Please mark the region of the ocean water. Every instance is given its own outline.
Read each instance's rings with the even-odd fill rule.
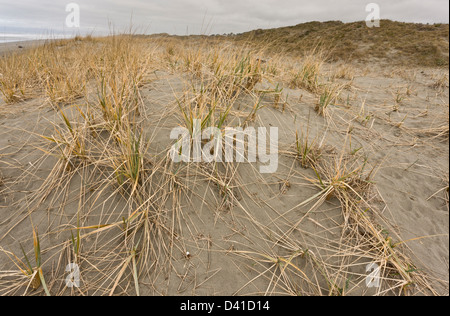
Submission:
[[[69,36],[63,35],[53,35],[31,34],[22,34],[2,33],[0,31],[0,43],[20,42],[25,41],[36,40],[55,39],[66,38]]]

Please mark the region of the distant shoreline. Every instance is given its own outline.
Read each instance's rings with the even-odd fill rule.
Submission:
[[[45,42],[50,40],[45,40],[41,39],[43,40],[30,40],[20,41],[8,42],[0,43],[0,56],[2,56],[7,53],[17,51],[22,49],[26,49],[41,45],[45,43]]]

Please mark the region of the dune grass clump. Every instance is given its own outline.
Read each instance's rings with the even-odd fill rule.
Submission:
[[[42,268],[43,263],[42,258],[41,248],[39,235],[36,228],[33,228],[33,248],[34,252],[35,264],[33,265],[29,259],[25,250],[21,244],[20,246],[25,263],[14,254],[10,252],[3,251],[10,259],[16,266],[22,274],[26,279],[27,288],[30,287],[34,290],[40,289],[41,285],[47,296],[51,296],[45,280],[44,275]]]
[[[223,96],[228,96],[228,94],[224,89],[224,88],[217,85],[217,83],[213,81],[210,86],[203,86],[203,82],[198,90],[194,85],[192,88],[188,88],[182,98],[177,99],[177,103],[179,111],[183,120],[184,126],[190,131],[191,135],[194,133],[195,123],[196,120],[200,122],[200,131],[202,131],[209,127],[215,127],[221,129],[224,125],[231,112],[238,95],[233,98],[228,99]]]
[[[257,52],[235,49],[231,49],[229,58],[226,54],[218,54],[212,61],[211,67],[214,69],[214,78],[218,85],[224,85],[226,91],[228,96],[232,97],[239,94],[241,92],[252,92],[258,83],[262,82],[265,73],[261,59],[257,57]]]
[[[337,102],[338,99],[342,90],[342,86],[338,84],[325,84],[321,86],[321,90],[320,92],[318,101],[315,108],[315,111],[321,115],[325,116],[327,112],[328,107],[336,102]]]
[[[309,133],[303,134],[302,132],[300,135],[298,131],[296,133],[295,150],[295,154],[297,158],[300,162],[303,168],[314,167],[319,161],[322,156],[322,151],[321,147],[318,143],[317,139],[310,141],[309,138]]]
[[[67,104],[85,96],[88,83],[91,78],[90,67],[92,52],[86,47],[79,47],[70,42],[64,42],[59,45],[55,43],[50,43],[44,46],[40,49],[36,49],[33,58],[36,62],[36,72],[39,82],[39,87],[44,90],[51,103],[56,104]]]
[[[261,68],[261,60],[257,59],[252,59],[249,55],[241,59],[235,70],[235,78],[237,78],[236,84],[243,86],[247,91],[252,91],[258,83],[260,83],[262,79]]]
[[[341,152],[339,156],[335,155],[330,159],[320,164],[314,169],[321,188],[325,190],[326,199],[329,200],[334,197],[349,194],[354,194],[359,198],[363,199],[366,195],[370,187],[372,172],[365,175],[364,172],[367,165],[365,161],[362,165],[352,156],[348,157]]]
[[[299,71],[294,73],[293,77],[290,83],[291,88],[299,88],[304,89],[312,93],[316,93],[320,87],[320,78],[324,62],[327,60],[326,53],[320,49],[316,48],[304,57]]]
[[[341,64],[333,71],[331,77],[334,79],[343,79],[351,81],[353,81],[355,77],[355,70],[353,66],[349,64]]]
[[[86,147],[87,137],[86,133],[89,132],[88,126],[85,121],[84,124],[73,124],[63,110],[60,109],[59,112],[64,123],[62,128],[56,124],[54,127],[54,134],[50,136],[41,136],[55,145],[59,149],[60,157],[66,164],[66,169],[74,168],[76,165],[87,157]],[[84,116],[84,114],[78,106],[76,110]]]
[[[129,129],[125,134],[121,133],[118,137],[118,145],[117,152],[111,152],[110,154],[113,158],[111,161],[114,171],[117,183],[121,188],[127,186],[134,191],[137,187],[145,182],[146,168],[148,161],[145,154],[146,150],[146,143],[144,142],[142,132]]]
[[[416,269],[411,261],[398,246],[393,240],[392,236],[387,236],[384,231],[374,219],[373,212],[369,201],[371,197],[375,167],[369,168],[366,160],[360,163],[354,155],[347,156],[342,152],[335,156],[331,160],[323,161],[314,169],[317,177],[314,181],[322,190],[322,197],[326,200],[337,199],[340,203],[345,221],[342,230],[343,237],[348,245],[355,243],[355,248],[359,244],[367,244],[369,253],[381,268],[382,274],[382,284],[379,291],[391,291],[400,295],[407,294],[410,286],[420,286],[427,290],[432,290],[425,276]]]
[[[304,64],[301,69],[298,73],[294,74],[290,84],[292,88],[303,88],[311,92],[316,92],[318,88],[319,84],[319,77],[321,64],[315,61],[307,60]]]
[[[13,103],[24,100],[32,96],[32,89],[34,84],[33,75],[34,73],[33,68],[34,66],[32,62],[28,57],[28,55],[20,53],[12,53],[11,55],[0,58],[0,92],[3,99],[6,103]]]

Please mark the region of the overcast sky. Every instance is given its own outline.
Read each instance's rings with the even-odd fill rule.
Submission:
[[[94,31],[98,33],[108,32],[108,21],[118,30],[122,30],[131,23],[142,33],[199,34],[238,33],[260,28],[268,28],[293,25],[311,21],[319,21],[340,20],[346,22],[365,20],[368,14],[365,10],[367,3],[376,2],[381,8],[381,19],[389,19],[399,21],[429,23],[449,23],[449,4],[448,0],[342,0],[175,0],[0,0],[0,33],[15,30],[37,30],[56,33],[74,31],[65,26],[66,17],[69,13],[65,11],[66,5],[73,2],[80,6],[80,29],[75,30],[79,33]]]

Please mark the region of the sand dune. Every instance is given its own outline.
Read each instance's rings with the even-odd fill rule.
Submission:
[[[36,43],[20,43],[24,48],[11,52],[18,44],[0,44],[0,89],[3,98],[0,104],[0,295],[338,295],[448,295],[449,225],[448,209],[449,106],[448,69],[329,60],[328,50],[320,49],[299,56],[228,38],[117,37],[58,40],[36,48]],[[167,154],[174,143],[169,132],[180,125],[192,131],[192,118],[200,119],[205,127],[279,127],[279,167],[275,174],[260,174],[261,161],[254,163],[174,163]],[[68,287],[66,266],[73,263],[79,267],[80,287]],[[379,268],[379,284],[367,283],[371,265]]]

